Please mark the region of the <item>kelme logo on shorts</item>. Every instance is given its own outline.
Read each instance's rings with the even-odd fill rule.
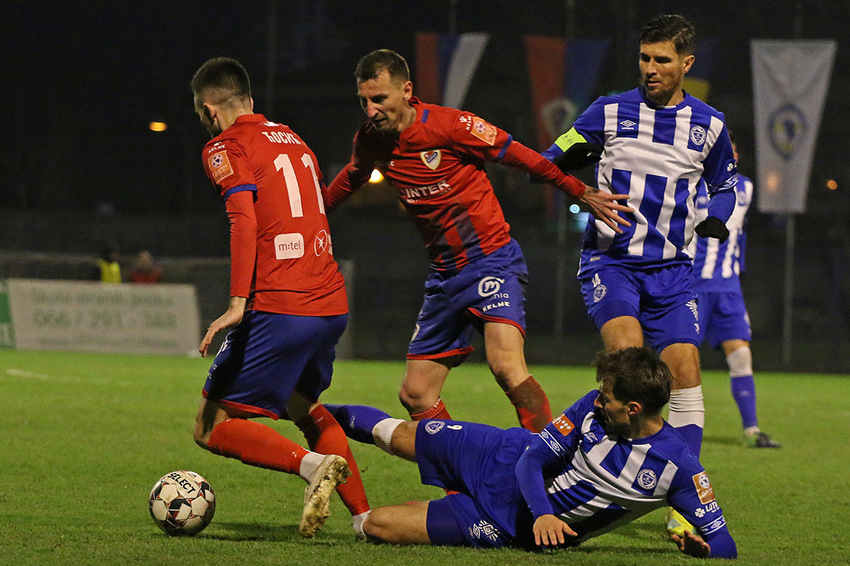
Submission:
[[[478,286],[478,294],[482,297],[487,297],[499,292],[502,284],[505,280],[497,277],[489,276],[480,280]]]

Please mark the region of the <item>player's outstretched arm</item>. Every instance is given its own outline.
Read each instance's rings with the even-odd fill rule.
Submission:
[[[590,207],[594,216],[598,219],[602,221],[616,232],[622,233],[622,229],[617,225],[630,226],[630,222],[618,214],[620,212],[631,213],[635,211],[632,208],[616,201],[624,201],[628,199],[629,194],[610,194],[593,187],[587,186],[584,193],[579,199]]]
[[[683,536],[673,534],[670,538],[678,547],[681,552],[687,555],[699,558],[708,558],[711,550],[710,546],[700,537],[688,531],[684,531]]]
[[[209,327],[199,347],[199,352],[202,357],[206,357],[208,349],[214,337],[219,331],[234,327],[240,323],[244,315],[247,299],[244,297],[231,297],[230,305],[226,312],[213,322]]]
[[[569,527],[569,525],[552,514],[546,514],[539,517],[534,521],[533,530],[536,545],[545,547],[563,545],[566,541],[567,536],[574,537],[578,535]]]

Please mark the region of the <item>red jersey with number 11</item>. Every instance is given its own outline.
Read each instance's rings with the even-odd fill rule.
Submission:
[[[289,127],[269,121],[261,114],[239,116],[235,123],[205,146],[203,156],[205,171],[225,200],[231,225],[231,296],[249,297],[248,309],[276,313],[313,316],[340,315],[348,312],[344,281],[332,254],[331,240],[322,196],[323,180],[314,154]]]

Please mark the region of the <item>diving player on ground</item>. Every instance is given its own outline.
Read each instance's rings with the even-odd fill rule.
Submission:
[[[390,543],[472,546],[482,548],[572,546],[631,521],[655,509],[670,505],[688,519],[696,530],[671,537],[683,553],[698,557],[735,558],[738,553],[706,472],[679,433],[663,420],[660,413],[670,396],[671,374],[655,353],[643,348],[632,348],[599,355],[596,362],[599,390],[586,394],[537,435],[520,428],[503,429],[461,421],[425,420],[418,422],[402,421],[372,407],[327,405],[351,439],[375,444],[389,453],[417,463],[423,483],[457,492],[438,500],[383,507],[372,510],[364,522],[364,533],[373,540]]]

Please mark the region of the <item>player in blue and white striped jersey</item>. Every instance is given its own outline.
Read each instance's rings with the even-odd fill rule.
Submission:
[[[744,270],[746,233],[745,228],[746,219],[753,197],[754,188],[751,179],[739,174],[735,190],[736,198],[735,208],[727,224],[730,234],[728,240],[722,243],[714,239],[695,239],[690,246],[694,250],[694,286],[697,296],[701,340],[707,340],[712,347],[723,351],[729,369],[731,390],[741,415],[745,445],[756,448],[778,448],[782,446],[759,428],[756,407],[756,393],[752,367],[751,330],[749,318],[744,301],[740,277]],[[709,200],[705,188],[701,187],[697,197],[697,222],[708,215]],[[736,162],[738,158],[737,145],[732,137],[732,143]]]
[[[653,351],[642,348],[600,353],[596,362],[599,390],[586,394],[538,434],[520,428],[502,429],[486,425],[447,420],[402,421],[370,406],[327,406],[351,439],[376,444],[389,453],[418,463],[422,482],[452,491],[437,501],[408,503],[374,509],[363,523],[364,534],[373,540],[398,544],[456,545],[489,548],[512,546],[531,549],[575,545],[631,521],[655,509],[671,505],[692,523],[696,530],[672,537],[683,553],[700,557],[735,558],[738,553],[706,472],[681,435],[662,418],[661,411],[669,398],[672,379],[669,369]]]
[[[635,210],[624,215],[632,224],[618,233],[591,218],[585,232],[578,276],[588,311],[609,351],[650,343],[669,366],[674,376],[669,422],[684,435],[694,453],[699,456],[704,422],[704,408],[699,367],[697,315],[692,284],[692,266],[687,247],[694,235],[723,239],[729,235],[725,223],[732,211],[737,170],[723,114],[685,92],[680,85],[693,63],[695,34],[692,24],[679,15],[657,16],[642,27],[640,39],[641,87],[621,94],[598,98],[544,154],[567,170],[597,160],[596,181],[601,191],[630,194],[626,204]],[[708,218],[696,226],[695,199],[699,183],[706,183],[711,200]]]

